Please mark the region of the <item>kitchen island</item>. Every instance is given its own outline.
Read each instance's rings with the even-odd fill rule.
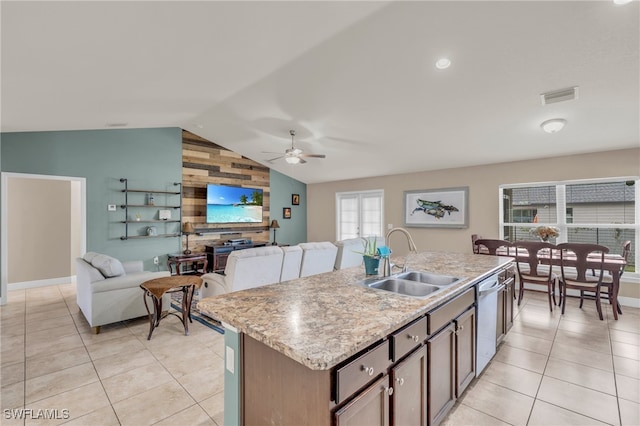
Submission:
[[[469,297],[473,306],[475,299],[474,285],[487,277],[508,267],[512,258],[452,253],[425,252],[410,256],[406,263],[410,270],[424,271],[466,278],[457,283],[429,297],[419,299],[357,285],[365,276],[363,267],[355,267],[205,299],[197,304],[202,312],[225,324],[226,365],[225,376],[225,424],[349,424],[335,419],[341,409],[361,399],[359,377],[355,382],[347,375],[340,375],[344,368],[348,374],[363,369],[367,387],[375,386],[378,381],[390,380],[385,373],[386,365],[376,369],[362,365],[349,367],[368,354],[373,364],[386,362],[376,358],[382,353],[389,365],[404,358],[413,358],[413,352],[395,355],[392,336],[404,327],[415,327],[416,320],[429,324],[428,312],[437,310],[455,300]],[[412,336],[418,347],[427,342],[425,352],[430,350],[427,339],[448,327],[457,327],[452,322],[432,331],[426,326],[422,337]],[[382,383],[381,387],[387,395],[393,392],[390,385]],[[386,404],[384,397],[373,400]],[[451,337],[459,330],[454,328]]]

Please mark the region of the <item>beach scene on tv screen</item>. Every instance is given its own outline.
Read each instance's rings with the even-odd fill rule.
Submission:
[[[207,187],[207,223],[258,223],[262,222],[262,213],[263,193],[261,189],[226,186],[209,184]]]

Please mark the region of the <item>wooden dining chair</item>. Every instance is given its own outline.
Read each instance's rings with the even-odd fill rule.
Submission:
[[[553,272],[550,262],[543,264],[540,257],[545,257],[551,259],[556,246],[548,242],[530,241],[517,241],[513,244],[516,249],[516,264],[520,283],[518,301],[519,306],[524,295],[524,284],[526,283],[546,286],[548,295],[549,307],[551,312],[556,304],[555,289],[558,278]]]
[[[580,291],[580,308],[582,307],[585,291],[595,293],[596,306],[599,318],[603,320],[601,301],[601,290],[604,282],[612,286],[611,277],[604,274],[603,268],[605,256],[609,251],[607,247],[595,244],[573,243],[563,243],[556,246],[560,253],[560,260],[561,276],[560,283],[562,291],[562,314],[565,314],[567,289],[575,289]],[[596,269],[596,276],[591,275],[588,271],[592,269]]]
[[[602,284],[603,289],[607,291],[601,293],[601,298],[608,300],[611,305],[612,301],[611,293],[613,289],[612,283],[605,279]],[[626,264],[628,260],[631,250],[631,240],[623,241],[621,254]],[[617,301],[616,308],[619,314],[622,314],[622,310],[619,301]],[[596,296],[591,292],[586,292],[584,296],[592,298]],[[619,272],[620,278],[624,272],[624,266]],[[592,269],[592,274],[594,277],[596,273],[595,269]],[[582,300],[580,306],[582,308]]]
[[[505,240],[495,239],[477,239],[474,243],[478,248],[478,254],[494,255],[502,255],[507,256],[514,253],[513,247],[513,243]]]

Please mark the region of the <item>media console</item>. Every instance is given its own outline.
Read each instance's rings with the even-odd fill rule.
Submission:
[[[216,272],[223,273],[225,268],[228,256],[233,251],[246,249],[256,247],[263,247],[269,244],[269,242],[253,242],[250,240],[231,240],[225,243],[213,245],[206,245],[205,250],[209,267],[207,272]]]

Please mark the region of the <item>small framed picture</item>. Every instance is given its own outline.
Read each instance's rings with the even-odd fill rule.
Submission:
[[[283,210],[283,218],[286,219],[291,219],[291,208],[289,207],[284,207]]]
[[[292,204],[295,205],[299,205],[300,203],[300,195],[298,194],[292,194]]]

